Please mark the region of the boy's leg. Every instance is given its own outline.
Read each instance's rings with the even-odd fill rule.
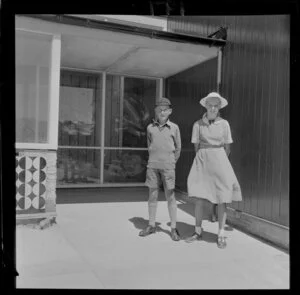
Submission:
[[[152,168],[148,167],[147,169],[146,176],[146,180],[145,185],[148,186],[149,190],[148,208],[149,218],[149,225],[153,226],[154,228],[155,224],[156,214],[157,208],[157,204],[159,188],[161,181],[159,173],[157,169]]]
[[[158,198],[159,188],[149,188],[149,194],[148,205],[149,221],[149,225],[153,227],[155,227],[156,214],[157,210],[157,202]]]
[[[173,169],[167,169],[165,170],[161,170],[162,181],[163,183],[165,195],[166,199],[168,203],[168,208],[171,224],[171,228],[176,228],[177,214],[177,205],[174,191],[175,185],[175,170]]]
[[[168,208],[171,224],[171,238],[175,241],[179,241],[180,237],[178,232],[176,228],[177,216],[177,206],[174,189],[175,189],[175,170],[173,169],[171,170],[162,170],[161,172],[163,184],[164,186],[165,196],[168,203]]]
[[[146,179],[145,185],[149,187],[148,211],[149,215],[149,225],[143,230],[138,234],[141,236],[147,236],[152,233],[156,232],[155,225],[157,207],[157,203],[159,188],[160,180],[157,169],[147,168]]]
[[[176,228],[177,214],[177,205],[174,191],[173,189],[171,190],[165,189],[165,194],[168,204],[168,208],[171,224],[171,228],[174,229]]]

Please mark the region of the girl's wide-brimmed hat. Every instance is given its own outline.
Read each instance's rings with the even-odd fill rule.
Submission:
[[[218,93],[216,92],[212,92],[210,93],[205,97],[201,99],[199,103],[204,107],[206,106],[206,103],[207,99],[212,98],[219,98],[221,103],[220,109],[221,108],[223,108],[228,105],[228,101]]]

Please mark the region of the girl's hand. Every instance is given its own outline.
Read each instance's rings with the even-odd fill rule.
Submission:
[[[229,144],[225,144],[224,147],[225,151],[227,155],[228,158],[230,154],[230,145]]]

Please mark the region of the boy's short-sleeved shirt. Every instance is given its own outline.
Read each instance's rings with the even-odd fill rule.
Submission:
[[[213,123],[209,124],[207,119],[204,115],[203,118],[195,122],[193,126],[191,142],[194,143],[199,143],[215,145],[229,144],[233,142],[231,134],[230,126],[227,120],[219,117]]]
[[[175,165],[180,155],[181,147],[181,140],[180,133],[178,125],[168,120],[163,126],[160,126],[158,122],[154,121],[147,126],[147,137],[149,156],[147,168],[163,169],[175,169]]]

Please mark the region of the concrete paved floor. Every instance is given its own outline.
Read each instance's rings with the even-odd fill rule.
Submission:
[[[157,218],[160,229],[156,234],[143,238],[138,236],[139,231],[146,226],[148,221],[147,201],[147,191],[143,189],[104,189],[100,190],[83,190],[58,192],[57,224],[44,230],[39,230],[24,226],[17,226],[17,269],[19,273],[17,280],[17,288],[25,288],[116,289],[289,289],[289,258],[288,254],[246,234],[227,226],[226,231],[228,245],[226,249],[217,248],[216,243],[217,223],[204,222],[204,240],[190,244],[183,241],[173,242],[169,235],[169,220],[167,206],[162,194],[158,205]],[[184,239],[194,231],[194,218],[186,208],[179,209],[184,206],[178,202],[178,229]]]

